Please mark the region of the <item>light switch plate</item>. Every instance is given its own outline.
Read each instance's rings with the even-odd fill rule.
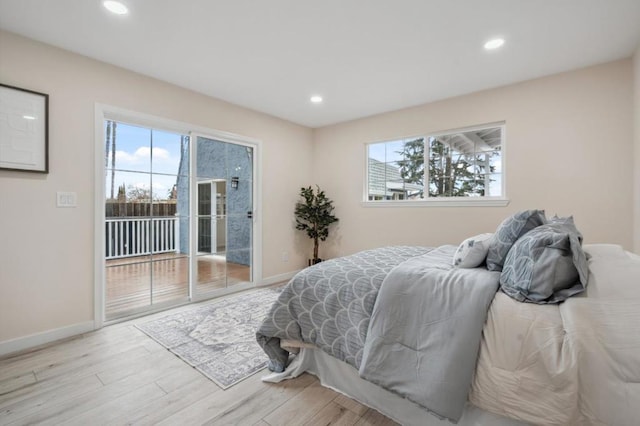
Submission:
[[[57,207],[77,207],[77,192],[63,192],[59,191],[57,194]]]

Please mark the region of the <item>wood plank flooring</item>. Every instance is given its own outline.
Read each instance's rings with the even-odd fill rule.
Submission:
[[[188,256],[172,253],[159,254],[107,260],[105,271],[105,312],[107,320],[124,317],[133,310],[172,301],[176,303],[188,298],[189,260]],[[197,260],[197,274],[196,285],[198,293],[204,293],[250,281],[250,270],[248,266],[227,262],[224,256],[212,255],[198,255]]]
[[[262,383],[260,378],[264,373],[258,373],[226,390],[222,389],[134,327],[136,323],[166,314],[167,312],[117,324],[71,339],[31,351],[0,359],[0,425],[54,424],[81,425],[256,425],[266,426],[287,425],[392,425],[397,424],[376,411],[320,385],[315,377],[307,374],[278,384]],[[181,307],[170,312],[189,308]]]

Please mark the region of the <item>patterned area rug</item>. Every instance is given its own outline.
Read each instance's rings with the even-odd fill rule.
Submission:
[[[255,332],[282,289],[277,289],[262,289],[248,293],[230,297],[223,300],[165,316],[136,326],[139,329],[164,346],[170,351],[225,389],[252,375],[266,366],[267,357],[256,341]]]

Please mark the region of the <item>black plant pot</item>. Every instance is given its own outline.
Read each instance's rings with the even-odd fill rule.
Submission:
[[[314,265],[323,261],[323,260],[319,258],[314,258],[316,259],[309,259],[308,261],[308,265],[310,266]]]

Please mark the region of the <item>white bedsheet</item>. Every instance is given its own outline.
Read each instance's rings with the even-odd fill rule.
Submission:
[[[640,259],[615,245],[587,245],[584,250],[592,257],[589,261],[590,276],[587,291],[558,305],[541,306],[517,302],[502,293],[497,294],[491,306],[485,327],[474,380],[469,398],[472,403],[486,410],[506,416],[537,424],[581,424],[625,425],[638,424],[640,416]]]
[[[577,398],[576,361],[572,350],[567,342],[558,305],[537,305],[519,302],[498,291],[491,306],[485,326],[474,380],[469,398],[472,403],[492,412],[534,423],[541,423],[563,425],[570,424],[576,414]]]

